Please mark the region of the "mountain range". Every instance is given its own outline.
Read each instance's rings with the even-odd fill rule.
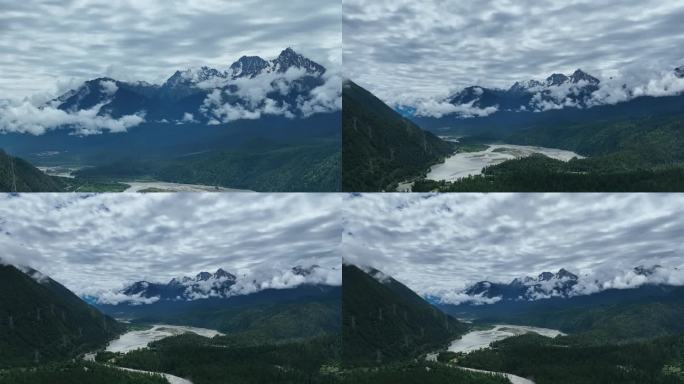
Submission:
[[[271,113],[292,116],[302,116],[301,110],[297,108],[297,100],[305,99],[310,91],[324,83],[322,76],[327,70],[322,66],[287,47],[277,58],[268,61],[256,56],[243,56],[224,70],[204,66],[194,69],[178,70],[161,85],[144,82],[125,82],[106,77],[92,79],[50,101],[48,105],[70,113],[97,108],[97,115],[118,118],[128,115],[141,115],[147,121],[185,123],[219,124],[234,119],[218,110],[225,104],[236,110],[253,111],[269,107]],[[252,99],[249,93],[240,91],[252,83],[269,89],[258,99]],[[244,117],[254,118],[245,112]]]
[[[211,298],[226,298],[244,293],[231,291],[232,287],[236,284],[238,277],[220,268],[213,273],[203,271],[192,277],[186,276],[174,278],[167,283],[162,283],[143,281],[137,281],[123,288],[118,293],[130,297],[130,300],[117,300],[121,303],[137,305],[140,300],[147,303],[158,301],[188,301]],[[296,266],[289,271],[294,275],[305,277],[309,276],[321,268],[317,265],[312,265],[308,267]],[[95,298],[89,300],[98,301],[103,304],[109,304],[106,300]],[[256,286],[259,282],[253,281]]]
[[[142,180],[224,187],[257,191],[299,192],[308,191],[338,191],[340,187],[340,151],[341,91],[338,77],[319,64],[288,48],[271,60],[246,55],[225,68],[204,67],[177,71],[161,84],[122,81],[106,77],[92,79],[52,100],[29,114],[17,106],[6,124],[14,125],[3,132],[1,146],[7,153],[25,160],[36,166],[55,167],[68,170],[75,176],[74,189],[95,184],[116,190],[112,183]],[[30,122],[24,122],[21,117],[30,115]],[[1,173],[0,183],[7,183]]]
[[[673,93],[666,85],[663,92],[651,94],[642,90],[636,91],[624,84],[608,91],[621,96],[610,102],[604,100],[600,89],[603,85],[599,79],[577,68],[572,74],[555,73],[542,80],[519,81],[507,88],[499,88],[476,86],[469,86],[439,101],[452,106],[453,111],[436,115],[431,112],[404,106],[398,108],[424,129],[443,133],[501,137],[539,126],[579,124],[595,122],[599,120],[643,118],[664,115],[681,114],[683,94]],[[674,69],[672,73],[678,78],[684,76],[684,65]]]
[[[508,89],[489,88],[477,86],[470,86],[446,98],[447,102],[454,105],[465,105],[481,109],[494,108],[499,111],[536,111],[548,109],[553,105],[571,106],[583,108],[589,106],[592,93],[598,89],[600,80],[579,69],[569,75],[557,73],[552,74],[543,81],[531,80],[515,83]]]
[[[577,289],[580,278],[576,275],[563,268],[556,272],[542,272],[537,277],[528,276],[513,279],[510,283],[500,283],[488,281],[481,281],[467,287],[463,292],[467,296],[474,297],[472,301],[476,303],[481,299],[495,299],[488,302],[505,301],[531,301],[552,298],[550,297],[565,298],[586,294]],[[638,266],[632,269],[633,275],[648,277],[664,269],[659,265],[647,266]],[[600,287],[601,283],[596,279],[595,284]]]

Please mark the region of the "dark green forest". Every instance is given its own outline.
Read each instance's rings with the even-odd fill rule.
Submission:
[[[547,192],[654,192],[658,191],[667,192],[684,191],[684,117],[677,115],[624,120],[599,121],[573,125],[561,124],[533,127],[509,136],[479,138],[483,141],[500,140],[513,144],[542,146],[570,150],[588,158],[576,159],[565,162],[538,155],[508,161],[484,168],[482,175],[467,177],[455,182],[421,180],[415,183],[413,191],[420,192],[432,191],[455,192]]]
[[[395,361],[405,361],[418,357],[422,354],[440,349],[467,330],[467,326],[428,303],[400,282],[390,278],[382,283],[369,274],[352,265],[343,265],[343,359],[346,366],[373,366]]]
[[[328,335],[300,342],[253,345],[244,345],[241,340],[236,340],[230,336],[218,336],[211,339],[192,334],[186,334],[163,339],[150,344],[150,348],[131,352],[121,356],[103,355],[110,362],[125,367],[163,372],[190,379],[195,384],[234,383],[289,383],[293,384],[306,383],[336,383],[337,378],[335,374],[339,367],[340,351],[340,341],[338,336]]]
[[[106,367],[99,364],[83,362],[69,362],[71,363],[49,364],[28,370],[24,369],[0,370],[0,384],[117,384],[168,384],[167,380],[159,375],[151,375],[139,373],[126,372],[116,368]]]
[[[44,173],[26,161],[20,158],[10,156],[0,148],[0,192],[58,192],[63,191],[63,186],[57,181]]]
[[[444,364],[434,363],[394,363],[370,370],[359,369],[346,372],[343,376],[342,383],[349,384],[394,384],[398,383],[407,384],[451,384],[455,383],[462,384],[508,384],[509,380],[499,375],[492,375],[470,372],[448,366]]]
[[[344,110],[342,122],[342,134],[343,138],[342,149],[343,164],[342,169],[343,191],[357,192],[376,191],[390,191],[395,189],[398,183],[408,179],[415,179],[425,175],[430,165],[440,161],[454,151],[452,144],[442,140],[431,133],[423,130],[413,123],[400,115],[369,92],[348,80],[343,86],[343,96]]]
[[[572,336],[552,339],[533,334],[522,335],[493,343],[492,348],[480,350],[457,358],[457,363],[462,366],[511,373],[531,379],[538,384],[572,384],[635,383],[671,384],[684,382],[684,337],[680,335],[661,338],[646,342],[623,344],[587,345],[578,345]]]
[[[264,141],[254,142],[238,149],[200,153],[174,158],[135,160],[118,160],[109,164],[80,170],[76,174],[79,179],[95,183],[131,180],[152,180],[253,190],[263,192],[271,191],[286,192],[307,192],[338,191],[340,187],[340,146],[339,139],[316,139],[287,145]]]
[[[33,278],[14,267],[0,264],[0,369],[4,368],[34,366],[54,361],[64,361],[75,357],[82,353],[98,348],[125,330],[125,326],[90,306],[60,284],[48,278]]]

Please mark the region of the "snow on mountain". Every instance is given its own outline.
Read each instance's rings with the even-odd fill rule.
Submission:
[[[129,128],[147,121],[181,124],[224,124],[241,119],[258,119],[265,115],[281,116],[289,119],[306,118],[313,114],[334,112],[341,109],[341,76],[328,71],[321,65],[288,48],[269,61],[256,56],[243,56],[224,70],[205,66],[177,71],[159,86],[142,82],[124,82],[104,77],[90,80],[41,105],[33,105],[29,102],[0,104],[0,132],[29,133],[39,135],[53,129],[62,128],[71,130],[78,135],[95,134],[105,132],[124,132]]]
[[[294,288],[302,284],[319,285],[339,285],[342,279],[338,270],[323,268],[317,265],[312,265],[307,267],[296,266],[288,270],[253,273],[237,276],[220,268],[213,273],[203,271],[192,277],[186,276],[175,277],[166,283],[143,281],[134,282],[117,291],[99,292],[94,299],[99,304],[114,304],[125,303],[131,305],[147,304],[159,301],[188,301],[211,298],[223,298],[254,293],[266,289],[281,289]]]
[[[582,109],[602,105],[619,103],[643,96],[657,97],[678,95],[684,92],[684,65],[673,70],[659,71],[650,71],[646,73],[636,73],[633,69],[627,68],[619,76],[603,81],[579,69],[568,75],[559,73],[555,73],[542,80],[517,81],[509,89],[489,88],[478,86],[468,86],[445,98],[417,100],[413,101],[416,116],[439,118],[446,115],[453,115],[458,118],[481,117],[500,111],[521,112],[542,112],[550,110],[569,108]]]
[[[595,293],[608,289],[623,289],[636,288],[642,285],[684,285],[684,271],[677,268],[664,268],[658,264],[649,267],[638,266],[631,270],[620,272],[604,272],[579,276],[565,269],[560,269],[557,273],[543,272],[535,277],[527,276],[516,278],[509,283],[502,283],[486,281],[477,282],[458,292],[443,292],[438,299],[442,303],[458,304],[462,303],[479,304],[489,304],[501,301],[516,301],[523,300],[530,301],[550,298],[554,297],[565,298]]]

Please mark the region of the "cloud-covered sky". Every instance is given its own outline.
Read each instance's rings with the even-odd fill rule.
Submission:
[[[180,194],[104,195],[48,194],[0,195],[0,256],[4,263],[30,266],[60,282],[78,294],[96,294],[101,291],[120,288],[126,283],[141,280],[167,282],[173,277],[192,276],[201,271],[215,272],[220,267],[236,275],[265,276],[300,265],[306,267],[316,264],[327,269],[335,268],[338,272],[328,275],[329,283],[339,284],[341,280],[339,247],[341,230],[340,207],[342,196],[337,194],[257,194],[247,193],[225,194]]]
[[[483,280],[508,283],[516,277],[535,276],[544,271],[557,272],[561,267],[582,276],[600,279],[605,287],[627,287],[626,279],[636,279],[628,273],[636,266],[660,264],[670,276],[658,275],[662,280],[684,285],[684,196],[676,194],[368,194],[346,197],[343,206],[345,231],[342,242],[342,249],[346,262],[376,268],[396,278],[421,294],[443,295],[459,291],[468,285]]]
[[[121,80],[143,80],[155,83],[163,81],[179,69],[205,65],[225,69],[242,55],[259,55],[266,59],[274,58],[287,46],[329,68],[341,67],[341,6],[339,0],[141,0],[28,0],[22,1],[0,0],[0,94],[2,98],[45,97],[68,89],[85,80],[105,75]]]
[[[391,103],[407,102],[418,97],[445,96],[454,90],[471,85],[508,87],[518,80],[543,79],[552,73],[571,73],[578,67],[602,79],[645,71],[671,70],[684,63],[684,30],[680,27],[684,16],[684,3],[677,0],[612,0],[604,1],[582,0],[488,0],[478,1],[422,0],[343,0],[344,75]]]

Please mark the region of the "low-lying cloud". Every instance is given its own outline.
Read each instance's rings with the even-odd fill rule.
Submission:
[[[589,292],[593,289],[622,288],[641,284],[642,278],[634,276],[633,267],[660,264],[663,269],[648,277],[650,282],[660,281],[678,285],[684,284],[681,272],[684,268],[684,246],[679,240],[684,234],[684,197],[676,194],[460,194],[367,194],[348,196],[344,204],[344,233],[342,239],[342,252],[348,263],[376,268],[404,283],[421,295],[457,300],[464,298],[461,294],[466,288],[480,281],[506,282],[525,276],[535,276],[544,271],[556,272],[563,267],[579,276],[584,285],[577,287],[578,292]]]
[[[302,82],[308,75],[304,69],[296,68],[290,68],[287,72],[283,73],[274,72],[261,74],[253,78],[240,78],[233,80],[227,80],[219,84],[213,81],[199,85],[213,90],[205,99],[201,108],[202,113],[209,119],[209,124],[220,124],[242,119],[258,119],[265,115],[283,116],[292,119],[298,117],[305,118],[317,113],[324,113],[337,111],[342,108],[341,91],[341,75],[328,71],[322,76],[323,84],[301,93]],[[295,92],[300,93],[294,102],[290,103],[281,99]]]
[[[341,231],[340,210],[341,196],[334,194],[199,194],[149,194],[139,195],[117,194],[58,194],[41,194],[0,195],[0,247],[5,264],[25,265],[40,271],[80,295],[98,296],[113,301],[123,299],[115,294],[125,285],[138,281],[167,282],[174,278],[222,268],[238,276],[257,278],[258,288],[281,287],[297,283],[299,278],[290,275],[294,266],[319,265],[322,269],[306,278],[310,281],[340,282],[340,278],[333,269],[340,266],[339,244]],[[257,289],[244,282],[242,290]]]
[[[100,111],[107,102],[100,103],[89,109],[69,112],[48,105],[38,106],[26,99],[19,102],[15,102],[8,100],[0,101],[0,133],[25,133],[35,135],[42,135],[49,131],[61,128],[70,130],[77,135],[86,135],[99,134],[104,132],[119,133],[145,122],[144,111],[137,114],[123,116],[117,119],[105,114],[100,116]],[[107,85],[107,92],[112,91],[111,85]],[[115,89],[116,84],[110,82]]]

